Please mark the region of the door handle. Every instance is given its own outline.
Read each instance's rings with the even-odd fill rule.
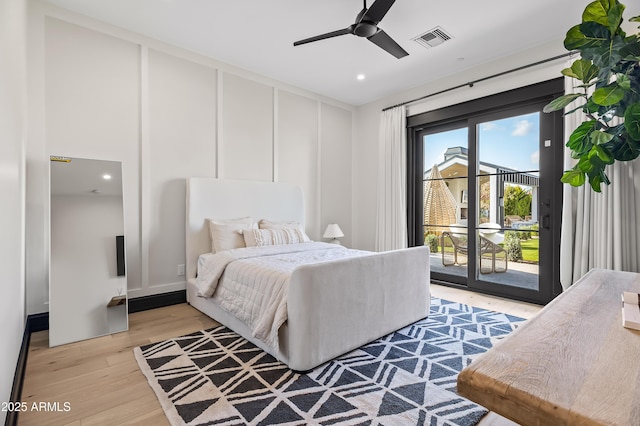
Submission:
[[[541,224],[543,229],[550,229],[550,215],[547,214],[542,216]]]

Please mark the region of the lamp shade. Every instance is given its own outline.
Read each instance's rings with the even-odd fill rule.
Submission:
[[[339,238],[344,236],[343,232],[337,224],[329,224],[326,229],[323,235],[323,238]]]

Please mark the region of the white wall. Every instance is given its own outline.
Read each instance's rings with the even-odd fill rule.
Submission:
[[[351,246],[351,237],[353,233],[352,222],[352,178],[351,174],[352,160],[352,153],[350,143],[352,132],[352,121],[351,116],[341,109],[327,105],[321,108],[322,123],[321,128],[322,145],[320,154],[322,175],[321,184],[321,196],[323,201],[321,211],[323,219],[322,227],[323,231],[329,223],[337,223],[345,235],[344,241]]]
[[[225,64],[37,1],[29,2],[29,126],[30,134],[27,151],[27,300],[29,313],[48,311],[48,180],[46,164],[49,154],[122,161],[129,297],[135,297],[184,289],[184,278],[177,274],[178,265],[185,263],[184,232],[185,177],[198,176],[292,182],[301,185],[305,192],[307,231],[312,239],[319,240],[326,223],[337,221],[345,232],[344,244],[351,245],[352,211],[351,197],[352,107]]]
[[[357,108],[354,117],[355,128],[353,144],[353,215],[354,219],[353,246],[361,249],[374,250],[375,245],[378,162],[378,138],[379,118],[382,109],[418,98],[495,74],[520,67],[566,53],[561,40],[557,40],[536,48],[470,69],[458,72],[454,69],[449,77],[428,84]],[[407,114],[409,116],[455,104],[559,77],[561,69],[565,67],[567,59],[561,59],[550,63],[475,84],[472,88],[468,86],[421,101],[409,104]]]
[[[142,249],[144,265],[142,269],[147,276],[141,281],[149,284],[158,283],[172,283],[179,279],[176,275],[176,259],[182,259],[185,253],[184,228],[176,225],[186,222],[184,205],[185,193],[184,177],[189,175],[204,176],[215,176],[217,160],[216,146],[211,142],[216,140],[217,94],[217,70],[176,57],[158,50],[148,49],[148,84],[149,136],[143,140],[143,152],[147,152],[142,167],[144,181],[143,194],[149,194],[142,199],[143,220]],[[131,283],[129,288],[142,288]]]
[[[26,136],[26,2],[22,0],[3,0],[0,4],[0,73],[0,194],[2,194],[2,207],[0,211],[0,280],[2,287],[2,297],[0,297],[0,322],[3,328],[3,342],[0,346],[0,401],[10,401],[10,394],[25,323],[24,234],[24,154],[23,149]],[[7,414],[3,411],[0,414],[0,423],[4,423]]]

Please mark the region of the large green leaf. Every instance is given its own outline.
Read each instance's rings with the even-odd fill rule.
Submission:
[[[588,174],[593,170],[594,164],[590,161],[590,157],[591,151],[590,151],[585,154],[582,155],[579,159],[578,163],[576,164],[575,168],[587,174]]]
[[[631,81],[627,75],[623,74],[617,74],[616,80],[616,84],[621,88],[626,91],[629,91],[631,87]]]
[[[614,144],[610,150],[614,156],[616,161],[630,161],[636,159],[640,154],[640,141],[636,141],[624,135],[614,138]]]
[[[561,179],[562,182],[569,184],[572,186],[577,187],[584,185],[586,181],[586,176],[584,172],[574,169],[570,169],[572,170],[565,171]]]
[[[603,171],[600,171],[591,176],[589,176],[589,181],[592,188],[594,192],[596,192],[600,193],[601,191],[601,185],[603,182],[608,184],[609,182],[605,175]]]
[[[615,34],[619,29],[622,21],[622,17],[625,7],[625,5],[618,3],[611,7],[607,15],[608,21],[608,27],[611,33],[611,34]]]
[[[591,164],[591,166],[588,171],[591,172],[595,170],[598,170],[601,166],[604,167],[604,161],[602,161],[598,154],[597,146],[594,145],[587,155],[588,159]]]
[[[582,20],[585,22],[596,22],[602,24],[600,25],[608,26],[609,22],[608,17],[608,13],[613,4],[607,0],[603,1],[597,0],[588,4],[585,9],[582,16]]]
[[[613,105],[617,103],[623,99],[626,91],[616,83],[612,84],[595,90],[592,96],[594,102],[599,105],[605,106],[609,106]]]
[[[571,69],[573,68],[566,68],[561,71],[561,74],[572,78],[579,79],[578,75]]]
[[[589,134],[595,130],[596,121],[588,121],[584,122],[573,131],[568,140],[567,145],[573,152],[581,153],[589,150],[591,145],[589,135]]]
[[[564,40],[564,45],[566,49],[570,51],[580,49],[584,47],[588,42],[584,34],[580,30],[580,24],[574,26],[568,30]]]
[[[570,68],[562,69],[562,74],[566,76],[574,78],[579,80],[586,84],[598,76],[599,72],[599,68],[593,64],[590,60],[580,59],[574,61]]]
[[[608,28],[613,35],[619,29],[625,7],[616,0],[599,0],[588,4],[583,13],[582,18],[583,22],[596,22]]]
[[[627,108],[637,103],[640,103],[640,93],[636,93],[633,89],[626,92],[625,96],[622,101],[615,105],[615,113],[617,117],[624,118],[625,113]]]
[[[583,49],[585,48],[603,46],[601,45],[607,44],[612,37],[607,27],[596,22],[584,22],[579,25],[579,30],[583,35],[585,39],[584,44],[580,47]]]
[[[600,157],[596,146],[595,145],[588,155],[589,162],[591,165],[590,169],[586,172],[590,183],[594,191],[600,192],[600,187],[601,183],[609,184],[609,180],[604,172],[606,164]]]
[[[567,50],[581,50],[584,59],[584,49],[590,48],[599,47],[606,43],[610,40],[611,36],[607,27],[595,22],[584,22],[569,29],[564,40],[564,45]]]
[[[602,131],[594,130],[596,131],[592,131],[589,135],[589,138],[592,144],[595,145],[600,145],[605,144],[612,140],[613,139],[613,135]]]
[[[555,99],[549,103],[543,108],[543,112],[547,113],[560,110],[567,106],[569,104],[576,99],[580,97],[584,97],[586,95],[576,94],[566,94],[568,95],[563,95]]]
[[[606,147],[599,145],[595,145],[597,146],[594,146],[597,155],[600,160],[606,164],[613,164],[615,160],[613,155]]]
[[[640,141],[640,103],[636,103],[628,107],[625,113],[624,118],[625,118],[624,125],[627,132],[630,137],[636,141]]]
[[[608,80],[609,73],[619,62],[622,58],[620,51],[625,45],[624,39],[620,36],[616,35],[614,38],[604,43],[583,48],[582,52],[582,56],[593,61],[594,64],[600,68],[599,78],[603,80],[606,84]]]
[[[633,60],[637,61],[640,60],[640,41],[637,37],[631,38],[631,37],[626,40],[626,45],[620,49],[620,53],[623,58],[629,60]]]

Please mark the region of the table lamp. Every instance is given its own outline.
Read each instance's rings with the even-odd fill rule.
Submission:
[[[323,235],[323,238],[332,239],[328,242],[336,244],[340,244],[339,238],[344,236],[343,232],[337,224],[329,224],[326,229]]]

